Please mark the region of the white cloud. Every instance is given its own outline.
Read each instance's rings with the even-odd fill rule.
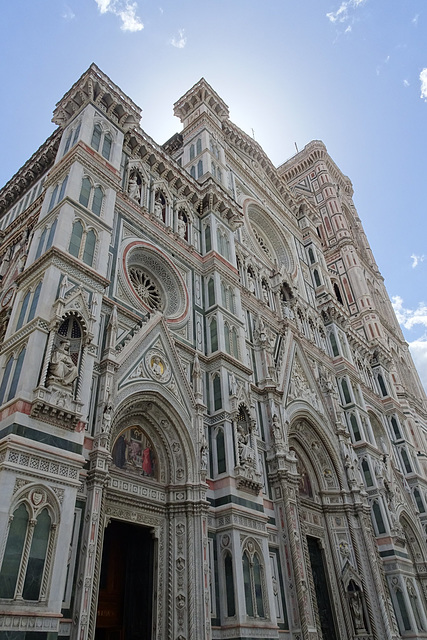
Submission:
[[[333,23],[341,23],[345,22],[350,19],[351,14],[351,10],[357,8],[363,4],[368,0],[344,0],[341,4],[337,11],[328,13],[327,12],[326,17]]]
[[[136,14],[138,7],[137,3],[130,0],[95,0],[101,14],[109,12],[119,17],[122,21],[121,30],[125,31],[136,32],[142,30],[144,26],[140,19]]]
[[[412,20],[412,23],[416,26],[418,25],[419,15],[420,14],[416,14]]]
[[[425,256],[424,254],[420,256],[418,255],[413,254],[410,256],[413,261],[412,264],[412,268],[416,268],[419,263],[424,261],[425,260]]]
[[[409,343],[409,348],[420,378],[425,390],[427,390],[427,336],[423,336],[423,337],[414,341]]]
[[[424,68],[421,72],[419,76],[419,77],[421,84],[421,93],[420,97],[426,101],[427,101],[427,68]]]
[[[170,44],[175,47],[181,49],[185,47],[187,40],[187,39],[184,35],[184,29],[180,29],[178,32],[178,38],[174,37],[170,40]]]
[[[423,325],[427,327],[427,306],[424,302],[420,302],[417,309],[414,310],[405,308],[403,305],[403,299],[399,296],[392,296],[392,305],[399,323],[401,325],[408,330],[412,329],[416,325]]]
[[[67,5],[65,5],[64,8],[62,15],[62,16],[65,20],[70,21],[74,19],[75,18],[75,14],[71,8]]]
[[[403,80],[403,84],[405,87],[409,87],[410,85],[409,81],[406,79]]]

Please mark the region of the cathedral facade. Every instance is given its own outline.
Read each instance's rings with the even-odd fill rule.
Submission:
[[[322,142],[314,141],[281,166],[275,167],[257,143],[230,121],[227,105],[203,78],[173,105],[183,130],[160,146],[140,128],[141,109],[93,63],[57,104],[52,118],[57,128],[0,192],[0,640],[249,640],[391,640],[427,637],[427,401],[353,202],[351,182],[334,163]]]

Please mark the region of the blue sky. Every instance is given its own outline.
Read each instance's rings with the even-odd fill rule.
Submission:
[[[16,0],[2,3],[0,27],[0,49],[2,93],[0,184],[4,184],[55,128],[50,119],[55,104],[93,61],[143,109],[142,128],[160,144],[181,128],[172,111],[172,104],[203,75],[230,107],[230,118],[258,141],[277,166],[313,139],[322,139],[339,168],[352,179],[355,191],[354,201],[426,388],[427,384],[426,198],[427,102],[427,6],[424,0],[220,0],[213,2],[188,0],[66,0]]]

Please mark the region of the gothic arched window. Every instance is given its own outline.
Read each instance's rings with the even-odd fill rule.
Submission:
[[[244,551],[242,560],[243,566],[243,573],[245,597],[246,613],[249,617],[254,617],[265,618],[263,590],[263,569],[257,552],[251,553],[248,549]]]
[[[234,579],[233,572],[233,561],[231,553],[227,552],[224,557],[224,567],[226,590],[226,595],[227,617],[231,617],[235,615],[236,611],[235,606]]]

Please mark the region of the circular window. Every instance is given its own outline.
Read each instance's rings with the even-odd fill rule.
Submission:
[[[188,296],[185,284],[182,277],[172,263],[156,247],[142,242],[133,242],[125,249],[123,257],[123,264],[126,280],[134,296],[143,306],[151,311],[161,311],[168,321],[179,321],[186,315],[188,308]]]
[[[151,278],[141,269],[137,267],[131,267],[129,270],[129,276],[133,286],[142,301],[153,310],[161,310],[162,304],[161,296],[157,286]]]

